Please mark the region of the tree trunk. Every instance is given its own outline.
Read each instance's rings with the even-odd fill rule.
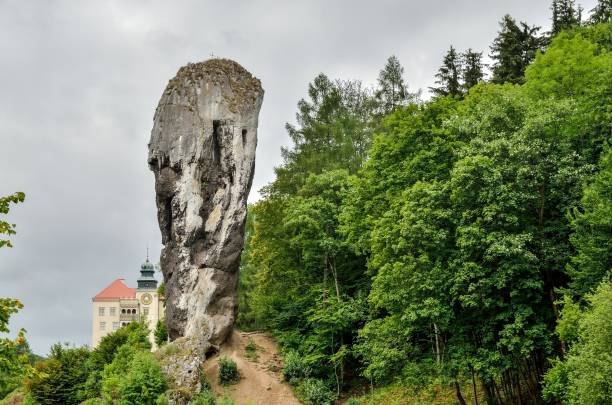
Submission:
[[[456,393],[456,395],[458,400],[461,405],[467,405],[461,393],[460,388],[460,387],[457,381],[454,382]]]
[[[340,296],[338,278],[335,266],[333,257],[331,258],[328,257],[328,261],[330,268],[331,268],[335,286],[336,294],[338,301],[340,301]]]
[[[473,369],[471,370],[472,378],[473,388],[475,403],[475,405],[479,405],[477,390],[475,379],[475,377]]]
[[[436,361],[439,366],[440,363],[440,356],[439,337],[439,333],[438,328],[436,323],[435,322],[433,323],[435,336],[436,352]]]

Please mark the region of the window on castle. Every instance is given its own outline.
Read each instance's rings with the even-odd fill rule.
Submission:
[[[105,331],[106,329],[106,322],[100,322],[99,326],[100,330],[101,331]]]
[[[126,314],[126,309],[122,309],[121,312],[122,314]]]
[[[132,314],[136,314],[136,309],[132,309]]]
[[[149,308],[145,308],[147,307],[143,308],[143,315],[147,316],[149,313]]]
[[[105,307],[99,307],[99,316],[104,316],[105,314]]]
[[[114,331],[118,330],[119,328],[119,322],[113,322],[113,326],[112,326]]]
[[[116,309],[115,307],[111,307],[109,310],[110,314],[110,316],[116,316]]]

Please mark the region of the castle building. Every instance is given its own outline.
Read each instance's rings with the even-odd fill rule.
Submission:
[[[130,288],[124,283],[124,279],[117,279],[92,298],[93,321],[92,326],[92,347],[96,347],[104,336],[134,321],[143,320],[149,326],[150,332],[149,338],[154,349],[155,347],[154,330],[159,319],[163,319],[165,311],[163,296],[159,296],[157,289],[157,281],[154,275],[155,270],[153,264],[149,262],[148,257],[141,266],[140,275],[137,281],[137,288]]]

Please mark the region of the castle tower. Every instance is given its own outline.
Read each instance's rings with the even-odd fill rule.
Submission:
[[[149,338],[154,348],[156,348],[154,334],[155,329],[158,321],[164,318],[164,311],[163,298],[159,296],[157,291],[158,283],[154,276],[155,270],[155,266],[149,261],[148,254],[146,260],[141,266],[140,275],[137,281],[136,298],[138,302],[140,318],[147,324],[151,332]]]

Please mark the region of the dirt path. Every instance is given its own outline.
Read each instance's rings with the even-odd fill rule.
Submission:
[[[204,363],[204,371],[207,378],[216,394],[229,396],[233,399],[236,405],[300,405],[298,401],[288,385],[283,380],[280,372],[282,367],[281,360],[276,344],[271,338],[261,333],[249,333],[234,331],[231,337],[221,348],[220,352]],[[241,377],[238,383],[225,387],[218,385],[218,359],[221,355],[232,358],[237,364]],[[256,346],[257,359],[248,359],[245,348],[251,338]]]

